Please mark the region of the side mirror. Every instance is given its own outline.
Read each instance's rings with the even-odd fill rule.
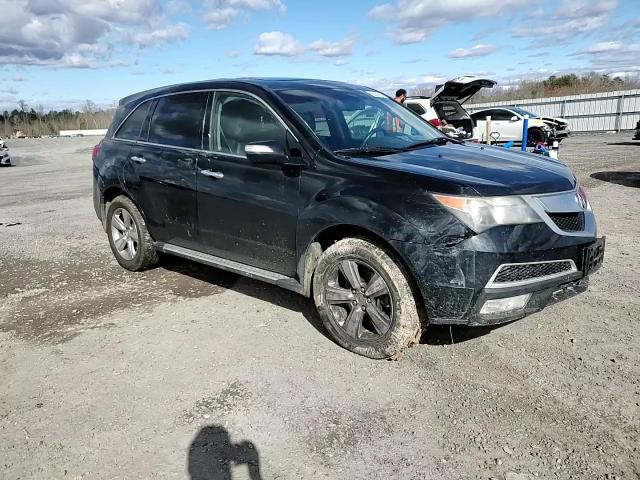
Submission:
[[[511,117],[510,120],[511,122],[515,122],[519,120],[519,117],[515,115]]]
[[[247,157],[251,162],[259,164],[286,164],[288,161],[288,156],[283,145],[276,141],[266,141],[264,142],[260,142],[250,143],[245,146],[245,153]]]

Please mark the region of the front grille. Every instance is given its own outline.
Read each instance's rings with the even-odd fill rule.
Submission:
[[[574,232],[577,231],[583,231],[585,227],[585,217],[583,212],[571,212],[569,213],[548,213],[549,216],[554,222],[561,230]]]
[[[572,260],[562,260],[558,261],[537,263],[515,264],[509,264],[501,266],[492,283],[506,283],[526,281],[559,274],[565,272],[570,272],[574,269]]]

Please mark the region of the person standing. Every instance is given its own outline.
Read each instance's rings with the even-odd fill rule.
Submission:
[[[395,101],[401,104],[403,104],[405,101],[407,97],[407,91],[404,89],[398,89],[396,92],[395,97]]]

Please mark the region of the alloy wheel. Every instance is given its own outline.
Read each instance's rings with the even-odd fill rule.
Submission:
[[[123,259],[128,260],[134,259],[137,253],[139,244],[139,235],[137,227],[130,213],[125,208],[119,208],[115,210],[111,219],[111,234],[114,246],[117,252]]]
[[[325,295],[329,313],[334,323],[338,325],[352,338],[362,341],[375,341],[380,339],[389,331],[393,318],[393,303],[389,287],[383,277],[372,267],[363,261],[352,259],[347,259],[339,262],[332,270],[325,285]]]

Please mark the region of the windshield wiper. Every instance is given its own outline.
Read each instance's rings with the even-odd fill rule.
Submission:
[[[426,141],[416,143],[408,146],[402,149],[403,151],[407,151],[430,146],[439,145],[443,145],[449,142],[459,144],[465,143],[464,142],[447,137],[436,137],[436,138]]]
[[[334,153],[338,154],[347,155],[351,154],[368,155],[384,155],[396,153],[403,151],[404,149],[400,148],[388,147],[357,147],[353,148],[349,148],[334,150]]]

